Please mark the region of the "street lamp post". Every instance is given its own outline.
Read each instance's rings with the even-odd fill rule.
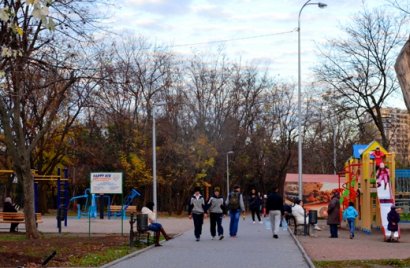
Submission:
[[[156,107],[162,105],[166,104],[164,103],[158,103],[153,105],[152,110],[152,124],[153,122],[152,131],[152,144],[153,170],[153,201],[154,205],[153,209],[155,214],[155,221],[157,218],[157,206],[158,208],[157,199],[157,187],[156,158],[156,125],[155,121],[156,113]]]
[[[298,19],[298,180],[299,194],[299,198],[301,201],[303,197],[302,174],[302,121],[301,98],[301,52],[300,31],[301,33],[300,21],[301,13],[305,6],[310,5],[316,5],[320,8],[324,8],[328,5],[320,2],[316,3],[310,3],[311,0],[308,0],[301,8],[299,12]]]
[[[231,151],[228,151],[226,154],[226,159],[227,175],[227,194],[226,198],[230,197],[229,196],[229,154],[233,154],[235,152]]]

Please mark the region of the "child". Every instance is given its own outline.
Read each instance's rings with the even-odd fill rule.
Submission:
[[[386,168],[384,163],[380,163],[379,169],[377,170],[376,175],[378,186],[382,186],[381,185],[382,180],[384,183],[384,188],[386,191],[386,187],[389,182],[390,173],[388,168],[387,167]]]
[[[343,213],[343,220],[347,220],[349,226],[350,232],[350,239],[353,239],[354,237],[355,225],[355,219],[357,218],[358,214],[357,210],[354,208],[354,204],[353,202],[349,202],[349,204],[348,208],[345,209]]]
[[[396,210],[395,204],[391,206],[391,211],[389,212],[387,216],[388,224],[387,228],[390,232],[391,230],[391,235],[388,239],[387,237],[387,242],[388,242],[392,241],[395,232],[398,232],[398,224],[400,220],[400,217]]]

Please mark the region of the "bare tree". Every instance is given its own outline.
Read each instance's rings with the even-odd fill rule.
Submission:
[[[397,89],[397,85],[393,71],[393,60],[395,49],[404,41],[401,37],[401,28],[405,22],[405,18],[402,17],[398,18],[393,17],[383,10],[376,9],[372,11],[365,10],[357,15],[353,20],[352,24],[343,29],[347,37],[341,40],[333,40],[328,43],[329,48],[326,52],[322,52],[324,61],[316,70],[316,74],[319,80],[326,82],[336,93],[338,98],[343,101],[345,106],[356,111],[358,118],[363,117],[369,117],[376,126],[381,136],[382,143],[385,148],[389,148],[389,142],[384,128],[381,108],[388,97]]]
[[[0,46],[2,50],[0,60],[0,119],[6,145],[11,157],[16,175],[23,181],[26,234],[28,238],[38,238],[39,234],[36,227],[34,209],[34,190],[33,186],[31,154],[45,134],[54,126],[53,124],[64,106],[73,86],[82,76],[78,70],[76,63],[77,59],[72,53],[69,41],[67,46],[62,49],[60,41],[76,39],[77,44],[88,40],[87,26],[92,20],[87,12],[89,5],[94,1],[59,1],[45,1],[0,1],[1,14],[0,19]]]

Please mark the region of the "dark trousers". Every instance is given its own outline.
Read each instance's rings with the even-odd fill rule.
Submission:
[[[214,237],[216,236],[216,227],[217,225],[218,234],[219,236],[223,235],[224,230],[223,229],[222,224],[222,220],[223,214],[221,213],[210,213],[210,228],[211,236]]]
[[[336,224],[329,224],[330,228],[330,233],[332,238],[337,238],[338,236],[338,225]]]
[[[193,213],[192,216],[194,224],[194,233],[196,238],[200,238],[200,236],[202,232],[202,228],[204,216],[203,212],[202,214],[197,214]]]
[[[10,228],[10,232],[16,232],[16,229],[19,224],[20,223],[11,223]]]
[[[259,208],[255,209],[251,209],[252,219],[254,222],[255,220],[255,213],[257,217],[259,222],[261,221],[260,212]]]

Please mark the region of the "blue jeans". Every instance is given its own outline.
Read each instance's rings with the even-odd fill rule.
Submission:
[[[353,237],[354,236],[355,226],[355,219],[347,219],[350,231],[350,233]]]
[[[229,211],[230,217],[230,236],[235,236],[237,235],[238,227],[240,216],[240,211],[239,209],[235,211]]]

